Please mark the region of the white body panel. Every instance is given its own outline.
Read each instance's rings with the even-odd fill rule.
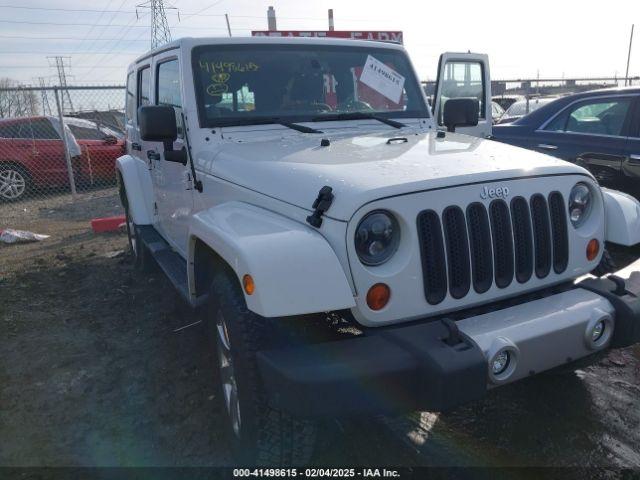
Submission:
[[[606,222],[606,230],[605,239],[610,242],[625,246],[631,246],[640,243],[640,222],[637,221],[640,216],[640,203],[633,197],[627,194],[621,192],[603,188],[602,190],[604,198]]]
[[[146,164],[136,157],[129,155],[125,155],[118,158],[116,162],[116,168],[120,175],[124,183],[125,189],[127,195],[129,208],[134,222],[139,225],[148,225],[153,223],[153,187],[150,175]]]
[[[254,294],[245,296],[249,309],[263,316],[270,317],[305,314],[353,307],[355,303],[343,270],[331,247],[317,231],[282,216],[254,206],[237,202],[228,202],[222,205],[198,213],[191,218],[189,234],[192,253],[196,238],[201,240],[219,254],[236,273],[240,281],[245,273],[252,274],[256,287]]]

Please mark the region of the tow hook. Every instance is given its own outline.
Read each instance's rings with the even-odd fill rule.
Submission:
[[[315,228],[319,228],[322,224],[322,216],[330,207],[334,198],[332,191],[332,187],[328,186],[323,186],[320,190],[317,197],[312,206],[314,210],[312,215],[307,216],[306,221]]]
[[[449,346],[453,347],[463,342],[459,329],[456,323],[452,320],[448,318],[442,318],[441,323],[448,329],[448,336],[442,339]]]

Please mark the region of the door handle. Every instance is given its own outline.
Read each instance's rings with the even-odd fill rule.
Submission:
[[[131,149],[134,150],[141,151],[142,149],[141,145],[139,143],[133,142],[131,144]]]
[[[148,150],[150,151],[147,151],[147,156],[149,160],[159,160],[161,159],[161,155],[158,153],[152,150]]]
[[[630,154],[629,157],[629,163],[640,164],[640,154]]]
[[[549,150],[557,150],[558,148],[557,146],[549,144],[538,144],[537,147],[542,149]]]

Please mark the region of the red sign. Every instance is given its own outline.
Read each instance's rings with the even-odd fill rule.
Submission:
[[[403,31],[339,31],[335,30],[329,31],[289,31],[279,30],[277,31],[252,31],[252,36],[288,37],[312,37],[321,38],[325,37],[332,38],[340,38],[362,40],[387,41],[403,44]]]

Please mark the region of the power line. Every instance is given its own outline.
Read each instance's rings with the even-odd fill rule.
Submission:
[[[66,26],[90,26],[95,25],[88,23],[72,23],[50,22],[38,22],[24,21],[4,20],[0,20],[0,23],[24,24],[35,25],[43,25]],[[109,27],[117,27],[140,28],[148,28],[147,26],[139,25],[115,24],[101,24],[96,26]],[[170,28],[184,28],[202,30],[217,30],[217,28],[206,27],[188,26],[181,26],[175,25]],[[226,30],[226,28],[222,28],[221,30]]]
[[[102,38],[94,37],[90,38],[74,37],[50,37],[27,35],[29,36],[11,35],[1,35],[0,33],[0,38],[28,39],[33,40],[74,40],[78,41],[95,40],[109,41],[118,40],[118,38]]]

